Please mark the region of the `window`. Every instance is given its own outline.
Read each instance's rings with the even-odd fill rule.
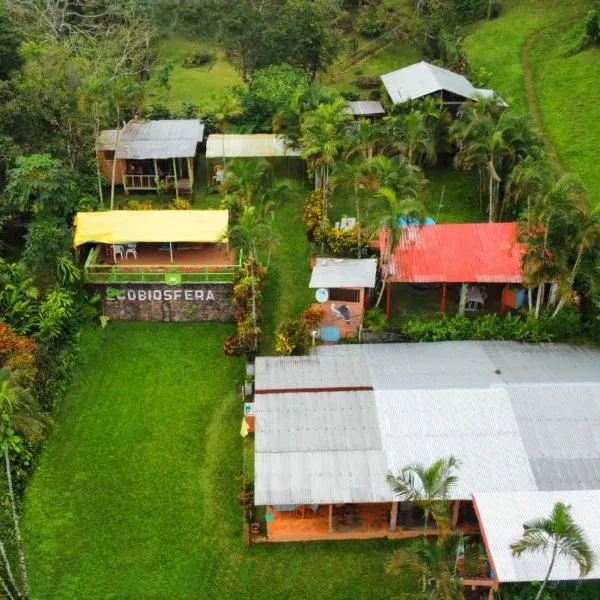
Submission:
[[[333,288],[329,288],[329,299],[333,301],[350,302],[360,302],[360,290],[355,289]]]
[[[115,151],[113,150],[105,150],[104,153],[104,159],[106,160],[110,160],[110,161],[114,160],[115,156]]]

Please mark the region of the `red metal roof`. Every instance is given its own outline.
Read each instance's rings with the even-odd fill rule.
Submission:
[[[524,251],[524,245],[517,242],[517,223],[473,223],[471,224],[447,224],[405,228],[400,245],[394,256],[390,278],[392,282],[428,283],[437,282],[457,283],[470,282],[493,283],[518,283],[522,281],[521,259]],[[380,243],[383,248],[385,234],[383,230],[380,234]]]

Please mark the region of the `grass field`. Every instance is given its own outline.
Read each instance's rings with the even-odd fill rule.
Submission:
[[[594,4],[594,0],[574,0],[567,2],[560,0],[506,0],[503,14],[497,20],[482,23],[474,27],[466,39],[467,52],[472,65],[485,67],[493,73],[489,86],[497,90],[510,104],[512,110],[518,113],[536,111],[540,118],[543,132],[566,170],[579,176],[588,187],[591,200],[596,206],[600,205],[600,184],[595,176],[597,148],[600,142],[600,131],[597,126],[600,116],[600,92],[597,85],[590,84],[598,79],[598,63],[600,55],[598,49],[585,51],[573,56],[566,56],[565,51],[570,33]],[[531,90],[535,96],[535,106],[530,106],[527,95],[527,82],[523,62],[522,50],[528,39],[527,52],[531,73]]]
[[[161,101],[171,108],[176,109],[180,108],[182,103],[193,103],[203,107],[214,102],[214,98],[230,87],[243,84],[238,72],[224,57],[222,52],[216,52],[217,60],[211,69],[203,68],[183,68],[183,60],[201,50],[206,49],[206,46],[200,43],[180,38],[168,38],[160,41],[157,48],[157,52],[161,62],[171,61],[174,67],[171,82],[171,90],[158,90],[154,95],[152,101]]]
[[[34,599],[54,600],[78,598],[158,599],[167,598],[219,599],[243,598],[248,600],[374,598],[389,599],[398,595],[397,580],[384,574],[383,562],[397,544],[387,541],[243,546],[241,512],[237,497],[240,484],[236,478],[242,467],[241,402],[233,392],[242,370],[241,361],[225,357],[220,346],[233,327],[219,324],[111,323],[106,330],[86,330],[74,386],[56,413],[56,431],[45,449],[26,496],[23,527]]]

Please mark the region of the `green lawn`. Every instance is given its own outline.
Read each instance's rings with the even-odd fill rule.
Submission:
[[[162,101],[173,109],[180,108],[182,103],[194,103],[202,107],[213,102],[214,98],[230,87],[243,84],[238,72],[232,64],[225,59],[222,52],[216,52],[218,58],[212,68],[183,68],[184,59],[203,49],[207,49],[207,46],[201,43],[180,38],[170,38],[161,40],[156,49],[161,62],[172,61],[174,68],[171,80],[171,90],[157,90],[152,101]]]
[[[600,89],[597,85],[600,50],[587,50],[574,56],[565,56],[568,36],[590,8],[594,6],[594,0],[572,0],[568,2],[561,0],[506,0],[504,13],[497,20],[477,24],[466,39],[467,52],[472,65],[485,67],[493,73],[489,86],[497,90],[510,104],[513,111],[521,113],[532,109],[527,100],[525,75],[521,53],[526,40],[537,32],[537,36],[532,38],[528,47],[529,62],[532,72],[532,88],[536,98],[536,107],[542,123],[544,133],[565,169],[581,178],[588,187],[592,203],[600,205],[600,184],[595,176],[597,151],[600,141],[600,131],[597,125],[600,119]]]
[[[591,200],[596,206],[600,205],[600,183],[597,176],[598,166],[598,151],[600,144],[600,86],[594,84],[600,75],[600,48],[590,49],[570,57],[560,56],[561,44],[557,44],[557,31],[551,30],[537,38],[531,49],[530,58],[535,77],[535,89],[539,108],[546,132],[558,155],[560,161],[568,171],[577,174],[585,183],[589,191]]]
[[[220,347],[233,328],[223,324],[111,323],[106,330],[86,330],[82,344],[82,354],[72,389],[56,412],[56,431],[46,447],[26,495],[23,528],[34,599],[107,598],[273,599],[369,599],[376,588],[378,598],[385,599],[398,596],[398,581],[384,574],[383,563],[397,543],[380,541],[243,546],[238,475],[242,467],[241,402],[233,392],[242,371],[241,361],[225,357]]]

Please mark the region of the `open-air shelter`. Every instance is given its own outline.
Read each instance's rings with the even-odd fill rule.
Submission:
[[[522,262],[525,246],[517,240],[517,223],[500,223],[438,224],[421,227],[409,226],[405,228],[399,245],[392,257],[385,257],[386,237],[385,230],[381,229],[379,242],[385,267],[387,286],[387,315],[391,313],[391,283],[417,284],[442,284],[441,313],[446,312],[447,288],[448,284],[460,284],[459,314],[463,314],[472,289],[478,284],[500,284],[509,285],[521,284],[523,280]]]
[[[121,130],[103,130],[97,140],[97,153],[102,172],[111,181],[113,177],[113,164],[115,184],[123,185],[126,194],[131,190],[150,190],[173,189],[178,196],[180,192],[191,194],[194,182],[195,162],[199,144],[203,141],[204,124],[198,119],[144,121],[132,119]]]
[[[209,273],[232,271],[235,263],[235,252],[229,250],[226,238],[229,214],[227,210],[160,210],[138,211],[118,210],[120,211],[86,212],[78,213],[75,218],[74,246],[78,248],[85,245],[91,246],[84,270],[87,281],[108,279],[112,277],[142,278],[149,273],[180,272],[190,273],[194,271]]]

